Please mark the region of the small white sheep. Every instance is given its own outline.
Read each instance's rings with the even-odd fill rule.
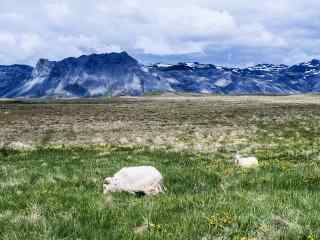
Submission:
[[[134,194],[143,195],[155,195],[163,192],[163,178],[159,171],[155,168],[150,166],[142,166],[140,167],[127,167],[122,169],[118,172],[112,177],[105,178],[103,186],[103,190],[104,194],[112,192],[126,192]]]
[[[255,157],[243,157],[239,154],[237,153],[235,156],[235,164],[238,166],[245,168],[253,168],[258,167],[259,164],[257,158]]]
[[[16,142],[11,142],[8,146],[7,144],[7,148],[12,150],[27,151],[35,150],[36,149],[32,146],[18,141]]]

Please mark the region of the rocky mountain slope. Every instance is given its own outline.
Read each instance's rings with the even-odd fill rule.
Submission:
[[[284,94],[313,93],[320,92],[320,61],[316,60],[291,66],[282,65],[262,64],[246,68],[228,68],[210,64],[190,63],[181,63],[173,65],[165,64],[156,64],[149,66],[142,65],[136,60],[125,52],[119,53],[85,55],[78,58],[67,58],[61,61],[51,61],[44,59],[40,59],[35,68],[22,65],[0,66],[0,97],[88,97],[110,95],[114,96],[127,95],[137,96],[152,92],[181,92],[204,93],[233,94]]]
[[[31,75],[33,68],[29,66],[23,65],[2,66],[0,64],[0,96],[4,96],[12,90],[21,86],[26,83],[27,80],[31,78]]]

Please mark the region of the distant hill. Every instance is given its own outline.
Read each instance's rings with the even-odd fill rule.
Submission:
[[[35,68],[24,65],[0,66],[0,97],[12,98],[21,97],[84,97],[109,96],[120,96],[124,95],[137,96],[148,94],[166,92],[180,92],[218,94],[284,94],[320,93],[320,61],[315,59],[308,62],[291,66],[267,64],[261,64],[246,68],[231,68],[207,64],[194,63],[158,64],[147,66],[141,64],[126,52],[119,53],[83,55],[78,58],[67,58],[60,61],[50,61],[46,59],[40,59]]]

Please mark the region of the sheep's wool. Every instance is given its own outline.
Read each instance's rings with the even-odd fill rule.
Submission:
[[[237,154],[235,157],[235,164],[241,167],[246,168],[253,168],[258,167],[259,164],[257,158],[255,157],[241,157],[241,156]]]
[[[160,172],[156,168],[149,166],[141,166],[139,167],[127,167],[122,169],[118,172],[112,177],[108,177],[104,180],[103,189],[105,194],[112,192],[128,192],[134,194],[156,195],[157,194],[163,192],[163,178]]]

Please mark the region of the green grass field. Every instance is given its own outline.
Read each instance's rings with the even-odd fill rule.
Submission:
[[[298,105],[286,103],[274,106],[270,103],[261,108],[256,107],[240,108],[229,112],[232,105],[222,101],[218,114],[214,118],[212,112],[195,107],[194,111],[198,110],[211,121],[205,125],[187,112],[191,104],[189,101],[188,108],[181,103],[165,115],[168,110],[159,109],[160,120],[167,121],[167,125],[172,126],[170,114],[175,113],[177,121],[188,122],[190,131],[176,133],[176,141],[185,142],[187,148],[179,148],[165,145],[158,149],[152,141],[150,145],[124,144],[114,144],[78,146],[66,146],[53,144],[31,151],[0,150],[0,240],[36,239],[46,240],[65,239],[194,239],[204,240],[219,239],[251,240],[266,239],[298,239],[311,240],[320,239],[320,113],[318,104],[308,103]],[[104,178],[112,175],[124,166],[151,165],[159,169],[165,179],[164,183],[167,189],[165,193],[154,197],[138,197],[123,193],[108,195],[102,194],[102,183]],[[259,158],[260,167],[256,169],[244,169],[234,166],[232,160],[236,151]],[[238,130],[235,135],[229,128],[225,128],[224,138],[218,140],[212,135],[206,135],[206,131],[214,128],[217,124],[223,129],[224,125]],[[206,151],[196,151],[192,139],[197,135],[197,143],[205,146],[220,144],[212,148],[204,148]],[[149,113],[145,111],[144,121],[154,117],[154,112]],[[158,128],[150,132],[153,136],[161,132]],[[210,109],[211,103],[206,103],[206,107]],[[243,127],[251,131],[242,131]],[[11,114],[18,114],[13,109]]]
[[[237,168],[229,161],[231,157],[229,153],[205,154],[175,153],[137,149],[99,147],[95,149],[46,149],[29,152],[1,151],[0,186],[1,191],[0,202],[0,239],[153,239],[240,239],[316,239],[319,234],[320,210],[320,162],[308,160],[300,161],[283,157],[265,158],[266,153],[261,152],[257,155],[261,161],[261,168],[254,170],[245,170]],[[102,181],[105,176],[111,176],[122,166],[151,165],[156,167],[164,174],[167,193],[156,197],[139,198],[126,194],[114,194],[110,197],[102,195]]]

